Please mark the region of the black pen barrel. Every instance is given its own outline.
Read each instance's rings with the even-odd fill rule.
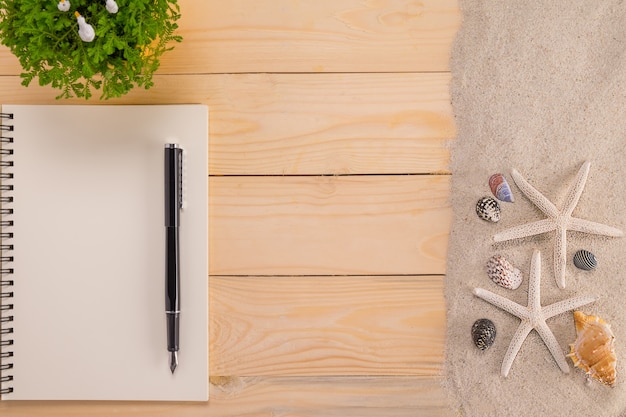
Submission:
[[[165,312],[178,312],[180,309],[180,263],[179,240],[179,232],[178,227],[166,227],[166,265]]]
[[[181,182],[182,162],[182,149],[172,145],[172,147],[166,147],[164,156],[165,180],[165,227],[180,226],[180,208],[182,201],[182,186]]]
[[[180,291],[180,258],[179,239],[180,211],[182,204],[182,149],[175,144],[166,144],[164,153],[165,193],[165,214],[166,244],[165,303],[167,339],[167,348],[170,353],[170,368],[173,374],[178,363],[176,353],[179,349]]]

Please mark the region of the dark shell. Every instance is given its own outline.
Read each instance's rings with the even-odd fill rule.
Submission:
[[[584,270],[588,271],[593,270],[597,267],[597,261],[594,255],[590,252],[586,250],[578,250],[575,254],[573,258],[574,265],[578,268]]]
[[[482,197],[477,203],[476,208],[476,212],[479,217],[484,220],[493,222],[497,222],[500,220],[500,216],[501,210],[498,202],[494,198],[490,197]]]
[[[478,319],[473,325],[471,331],[472,338],[475,345],[482,351],[486,350],[494,343],[496,335],[496,329],[494,324],[491,320],[485,319]]]

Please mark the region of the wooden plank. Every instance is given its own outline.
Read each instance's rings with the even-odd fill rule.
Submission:
[[[448,200],[449,176],[328,176],[324,177],[211,177],[209,203],[210,274],[230,275],[319,275],[444,274],[451,212]]]
[[[449,152],[446,142],[455,136],[455,127],[448,95],[450,76],[445,74],[260,74],[256,75],[201,75],[156,77],[156,86],[149,91],[137,90],[121,100],[113,100],[111,104],[170,103],[200,102],[210,105],[210,174],[215,175],[254,175],[347,174],[448,173]],[[86,100],[58,101],[54,99],[58,92],[37,86],[22,88],[17,77],[0,77],[0,86],[5,102],[26,103],[64,103],[83,104]]]
[[[213,101],[212,109],[220,124],[212,129],[211,142],[211,173],[219,175],[238,174],[352,174],[375,173],[379,174],[448,172],[449,152],[446,142],[455,136],[455,127],[449,97],[450,74],[299,74],[263,75],[223,77],[219,86],[221,95]]]
[[[162,58],[161,74],[272,72],[378,72],[447,71],[451,44],[460,22],[457,0],[319,0],[315,1],[297,0],[231,0],[227,1],[179,0],[181,10],[180,33],[185,40]],[[0,50],[0,75],[17,75],[20,70],[17,59],[3,46]]]
[[[282,376],[371,375],[411,375],[434,376],[441,372],[445,332],[445,304],[443,298],[443,276],[393,277],[233,277],[211,276],[210,281],[210,350],[210,375]]]
[[[212,377],[209,403],[112,402],[88,402],[46,401],[0,402],[0,414],[15,417],[37,416],[54,417],[109,417],[113,415],[132,417],[169,417],[174,415],[178,417],[229,417],[236,416],[257,417],[280,416],[321,417],[346,417],[350,416],[369,417],[410,417],[424,415],[435,417],[451,415],[446,403],[445,394],[441,387],[441,377],[344,377],[336,378]]]

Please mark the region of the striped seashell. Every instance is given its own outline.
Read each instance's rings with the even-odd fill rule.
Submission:
[[[476,208],[476,212],[480,218],[487,221],[496,222],[500,221],[500,214],[501,212],[500,207],[497,201],[491,197],[482,197],[477,203]]]
[[[499,173],[492,175],[489,179],[489,186],[494,196],[499,200],[506,202],[514,202],[514,198],[512,192],[508,183],[503,175]]]
[[[573,362],[575,366],[585,371],[588,376],[606,385],[611,386],[615,385],[616,375],[616,356],[614,346],[614,335],[609,325],[602,318],[590,315],[586,315],[580,311],[574,311],[574,319],[576,327],[577,337],[574,343],[570,344],[571,352],[567,355]]]
[[[513,266],[501,255],[494,255],[487,261],[487,274],[493,282],[505,288],[515,290],[520,286],[523,279],[521,271]]]
[[[473,325],[471,331],[472,338],[474,343],[480,350],[485,351],[494,343],[496,335],[496,329],[494,324],[491,320],[485,319],[478,319]]]
[[[574,254],[573,261],[575,266],[580,269],[588,271],[594,270],[597,266],[597,261],[593,253],[586,250],[579,250]]]

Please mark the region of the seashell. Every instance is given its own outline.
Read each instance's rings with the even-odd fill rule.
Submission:
[[[501,212],[500,207],[497,201],[491,197],[482,197],[477,203],[476,207],[476,211],[479,217],[485,220],[493,222],[498,222],[500,219],[500,214]]]
[[[482,351],[486,350],[494,343],[496,335],[496,329],[494,324],[491,320],[485,319],[478,319],[473,325],[471,331],[472,338],[475,345]]]
[[[492,175],[489,179],[489,186],[494,196],[499,200],[506,202],[514,202],[512,192],[508,183],[503,175],[499,173]]]
[[[586,315],[580,311],[574,311],[574,319],[576,327],[577,338],[574,343],[570,344],[571,351],[567,356],[572,359],[575,366],[585,371],[588,376],[609,386],[613,386],[616,379],[616,357],[614,347],[614,335],[609,325],[602,318],[590,315]]]
[[[575,254],[573,258],[574,265],[578,268],[584,270],[588,271],[593,270],[597,267],[597,261],[593,253],[586,250],[578,250]]]
[[[513,266],[501,255],[495,255],[490,258],[487,263],[487,273],[493,282],[505,288],[515,290],[520,286],[523,279],[521,271]]]

